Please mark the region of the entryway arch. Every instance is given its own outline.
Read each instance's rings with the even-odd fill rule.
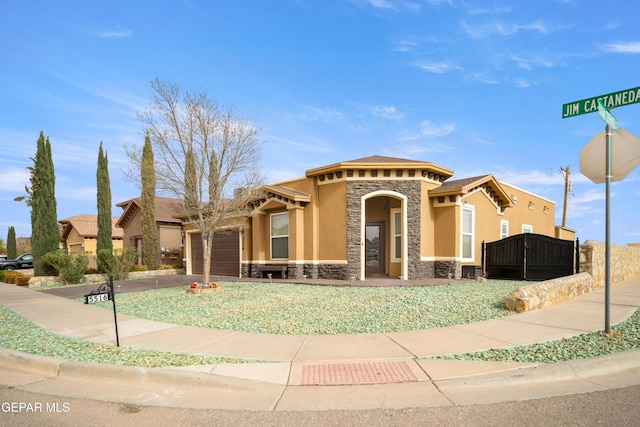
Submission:
[[[408,273],[407,250],[407,196],[398,192],[387,190],[378,190],[361,196],[360,235],[360,275],[359,280],[365,280],[368,270],[374,274],[389,274],[397,271],[395,264],[400,266],[398,275],[406,278]]]

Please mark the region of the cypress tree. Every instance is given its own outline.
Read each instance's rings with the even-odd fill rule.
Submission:
[[[18,256],[17,251],[17,245],[15,233],[15,230],[13,226],[10,226],[8,230],[7,245],[6,254],[7,252],[7,257],[10,259],[14,259]]]
[[[109,175],[108,172],[108,158],[106,153],[103,153],[102,142],[100,142],[97,169],[97,228],[98,226],[97,234],[96,251],[98,254],[102,250],[107,249],[111,254],[113,250],[112,231],[111,196]]]
[[[42,130],[37,143],[36,155],[33,159],[34,166],[30,168],[31,174],[30,180],[31,188],[27,191],[31,198],[27,203],[31,206],[31,216],[32,234],[31,241],[34,260],[34,274],[38,276],[54,274],[51,270],[46,267],[42,260],[44,254],[58,249],[60,239],[55,196],[55,175],[51,151],[51,145],[49,139],[44,137]]]
[[[145,266],[150,270],[156,270],[158,267],[158,232],[156,222],[155,197],[156,183],[156,179],[153,153],[151,144],[148,134],[145,138],[145,142],[142,153],[141,170],[141,178],[142,192],[141,196],[142,234],[142,259]]]

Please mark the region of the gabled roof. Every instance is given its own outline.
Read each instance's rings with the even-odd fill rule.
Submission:
[[[484,189],[491,198],[501,200],[501,203],[497,203],[502,207],[507,207],[514,206],[508,192],[504,189],[500,183],[492,174],[479,176],[445,182],[439,187],[429,191],[429,197],[461,195],[464,196],[478,189]]]
[[[91,215],[82,214],[57,221],[63,226],[62,238],[66,239],[73,228],[80,236],[84,238],[93,238],[97,237],[98,228],[97,223],[97,215]],[[118,238],[122,239],[124,234],[121,228],[115,227],[119,217],[112,217],[112,238]]]
[[[181,223],[180,219],[176,218],[173,216],[184,212],[182,205],[182,201],[180,199],[161,197],[155,197],[156,218],[156,222]],[[123,212],[117,222],[116,226],[124,228],[137,211],[141,208],[141,198],[139,197],[116,204],[117,207],[123,208]]]
[[[453,175],[454,171],[450,169],[428,162],[376,155],[342,162],[307,170],[305,176],[310,177],[327,173],[352,169],[352,170],[382,168],[383,169],[424,169],[438,174],[445,179],[449,178]]]
[[[310,195],[305,193],[290,189],[284,186],[278,185],[266,185],[263,187],[267,192],[271,192],[288,198],[293,201],[300,202],[310,202]]]

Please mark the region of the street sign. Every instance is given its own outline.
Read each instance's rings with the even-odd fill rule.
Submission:
[[[566,118],[598,111],[598,100],[601,100],[605,108],[608,109],[636,103],[640,103],[640,87],[634,88],[582,100],[569,103],[563,104],[562,109],[562,118]]]
[[[611,129],[616,129],[618,128],[618,124],[617,120],[606,108],[601,100],[598,100],[598,113],[601,119],[611,127]]]
[[[624,180],[623,179],[640,164],[640,139],[623,128],[619,128],[612,132],[612,143],[615,147],[612,151],[610,178],[612,182]],[[606,166],[604,157],[606,140],[605,137],[605,132],[599,132],[584,146],[580,152],[580,172],[596,184],[605,183],[606,179]]]

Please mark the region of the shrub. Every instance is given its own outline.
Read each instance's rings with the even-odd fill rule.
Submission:
[[[30,278],[30,277],[25,275],[21,273],[16,273],[15,282],[16,285],[21,286],[28,286]]]
[[[136,262],[138,258],[138,251],[134,248],[123,250],[117,249],[112,252],[107,249],[103,249],[98,252],[97,262],[101,269],[103,269],[107,276],[113,276],[114,280],[122,280],[126,279],[128,273]]]
[[[69,252],[61,250],[46,253],[43,257],[44,262],[56,270],[58,274],[66,284],[75,284],[80,283],[89,263],[88,256],[74,252]]]
[[[135,272],[148,271],[148,269],[145,265],[137,264],[133,264],[131,268],[130,272]]]
[[[4,282],[5,280],[5,270],[0,270],[0,281]]]
[[[164,264],[160,264],[158,267],[159,270],[164,270],[173,269],[177,268],[173,265]]]
[[[5,270],[4,276],[6,283],[13,284],[15,284],[16,277],[19,273],[16,272],[12,270],[7,270],[6,272]]]
[[[85,270],[85,274],[97,274],[98,272],[99,271],[95,268],[88,268]]]

